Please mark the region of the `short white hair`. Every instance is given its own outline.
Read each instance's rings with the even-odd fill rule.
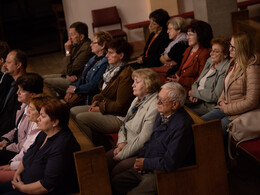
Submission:
[[[168,96],[172,102],[172,100],[176,100],[180,103],[180,107],[183,107],[186,99],[186,93],[187,95],[185,88],[183,86],[176,82],[170,82],[165,84],[160,88],[169,90]]]

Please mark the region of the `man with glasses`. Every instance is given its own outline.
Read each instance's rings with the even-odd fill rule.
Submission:
[[[155,121],[152,135],[149,141],[145,143],[143,149],[141,150],[133,168],[119,174],[112,178],[112,187],[116,194],[126,194],[130,195],[139,194],[156,194],[156,186],[155,177],[152,170],[160,170],[168,172],[173,171],[182,166],[188,165],[194,162],[194,149],[192,127],[192,119],[183,107],[186,97],[186,91],[180,84],[173,82],[163,85],[157,100],[158,109],[159,113]]]
[[[75,22],[70,26],[69,33],[69,40],[64,44],[65,50],[65,55],[63,63],[64,64],[64,68],[61,74],[52,74],[43,76],[45,85],[50,89],[50,93],[54,96],[64,97],[66,90],[71,82],[75,82],[80,77],[85,65],[93,55],[90,47],[91,41],[88,37],[88,27],[85,23],[79,22]]]

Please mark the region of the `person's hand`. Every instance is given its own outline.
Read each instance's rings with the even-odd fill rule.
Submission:
[[[17,173],[17,170],[15,173],[12,181],[16,182],[20,182],[21,181],[21,177],[19,173]]]
[[[67,88],[66,93],[69,93],[74,94],[75,92],[76,86],[71,85]]]
[[[144,158],[140,158],[136,159],[136,160],[134,164],[134,169],[137,170],[138,173],[143,173],[144,172],[143,168],[143,164]]]
[[[13,189],[18,191],[22,191],[22,186],[23,188],[24,184],[22,181],[14,181],[13,179],[12,184]]]
[[[7,143],[9,143],[5,140],[4,140],[0,142],[0,150],[2,150],[6,145],[7,147]]]
[[[70,82],[74,82],[78,79],[76,75],[74,75],[70,76],[66,75],[66,79]]]
[[[190,96],[189,99],[190,102],[194,103],[198,102],[198,98]]]
[[[5,166],[0,166],[0,170],[3,171],[11,171],[10,165],[3,165]]]
[[[119,143],[117,146],[117,148],[115,148],[113,152],[115,158],[116,155],[117,157],[117,155],[124,147],[127,143],[125,142],[121,142],[123,143]]]
[[[70,102],[69,101],[72,97],[73,94],[71,93],[66,92],[66,94],[64,98],[65,103],[66,102]]]
[[[178,82],[180,78],[176,73],[175,75],[171,77],[167,77],[166,80],[167,78],[166,83],[171,82]]]
[[[64,45],[65,50],[71,52],[72,47],[72,43],[71,40],[68,40]]]
[[[218,108],[222,111],[220,112],[224,112],[224,108],[225,109],[227,105],[227,101],[220,101],[218,104],[217,106],[216,104],[216,108]]]
[[[99,106],[93,106],[95,107],[90,106],[89,111],[90,112],[100,112],[100,110]]]
[[[139,57],[138,57],[136,61],[138,64],[142,64],[143,62],[143,57],[141,56]]]

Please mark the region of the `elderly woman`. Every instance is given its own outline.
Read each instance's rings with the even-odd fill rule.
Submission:
[[[14,194],[63,194],[71,192],[72,188],[77,186],[75,182],[77,180],[74,166],[73,153],[74,152],[80,149],[80,147],[67,125],[69,120],[69,110],[67,106],[56,99],[52,98],[45,101],[43,106],[42,106],[38,120],[38,128],[42,130],[38,135],[33,145],[28,150],[21,161],[12,181],[0,185],[0,194],[7,194],[11,192]]]
[[[190,103],[187,104],[194,112],[200,116],[209,112],[215,108],[218,99],[222,92],[224,87],[224,81],[226,70],[228,66],[229,60],[229,39],[225,37],[217,37],[211,40],[212,49],[210,53],[210,57],[207,61],[202,72],[197,80],[193,83],[192,88],[188,93]]]
[[[101,92],[93,97],[92,104],[91,106],[78,106],[71,108],[71,116],[75,119],[79,126],[87,135],[92,140],[92,133],[96,134],[117,133],[120,127],[128,109],[133,99],[132,90],[131,86],[133,82],[131,78],[132,71],[131,67],[126,64],[132,52],[132,47],[126,40],[112,40],[108,45],[108,51],[106,56],[108,59],[109,66],[108,67],[103,75],[103,79],[99,86]]]
[[[158,67],[163,65],[160,61],[160,57],[164,50],[166,48],[170,41],[167,34],[167,22],[170,18],[168,12],[162,9],[158,9],[149,14],[150,25],[149,23],[149,29],[151,33],[147,41],[145,46],[143,55],[138,58],[136,62],[137,63],[132,64],[131,66],[136,69],[144,67]]]
[[[189,20],[179,17],[174,17],[168,21],[168,28],[167,32],[169,36],[169,39],[172,40],[169,44],[165,49],[163,54],[161,55],[160,60],[162,64],[165,64],[163,66],[159,67],[153,67],[152,69],[159,73],[159,77],[160,76],[163,83],[165,82],[166,75],[171,74],[175,74],[175,73],[179,68],[180,67],[184,51],[188,48],[188,44],[186,36],[186,28]]]
[[[16,170],[17,170],[18,166],[24,155],[28,149],[33,143],[34,142],[36,137],[40,131],[36,126],[37,119],[40,115],[40,110],[43,104],[47,97],[42,95],[38,95],[31,98],[28,109],[27,110],[28,116],[28,120],[32,122],[34,122],[33,126],[28,133],[26,137],[26,139],[19,154],[17,154],[14,158],[10,160],[8,165],[1,166],[0,169],[0,183],[6,182],[12,180],[13,177]]]
[[[157,113],[156,98],[160,89],[160,81],[157,73],[150,69],[146,68],[140,69],[134,71],[132,75],[134,82],[132,86],[133,88],[133,93],[136,97],[133,101],[129,109],[125,119],[119,131],[118,136],[118,140],[116,149],[113,149],[107,152],[108,166],[112,177],[120,172],[132,167],[135,161],[136,156],[141,148],[142,148],[144,143],[149,140],[151,135],[153,126]]]
[[[172,78],[168,78],[169,81],[172,81],[180,83],[187,91],[191,89],[192,84],[196,81],[203,69],[206,62],[209,57],[210,52],[209,48],[211,47],[210,42],[213,37],[212,29],[210,25],[207,23],[203,21],[194,20],[191,23],[187,28],[188,29],[187,36],[189,47],[184,51],[182,62],[180,67],[176,74]]]
[[[232,59],[227,70],[224,82],[224,89],[218,101],[218,104],[215,109],[201,117],[206,120],[221,119],[222,127],[224,138],[228,137],[227,136],[226,126],[233,120],[242,114],[260,107],[259,101],[260,97],[260,85],[259,81],[260,77],[260,58],[259,54],[255,54],[253,44],[248,34],[244,33],[238,33],[233,35],[230,43],[230,56]]]
[[[91,103],[93,96],[99,92],[98,85],[98,84],[102,78],[103,74],[108,66],[108,62],[106,57],[108,43],[112,40],[112,36],[107,32],[105,31],[101,31],[95,33],[92,41],[90,45],[93,53],[95,54],[88,62],[85,66],[81,76],[77,82],[71,83],[67,90],[66,91],[66,95],[64,99],[64,100],[69,103],[73,103],[70,101],[73,95],[76,94],[83,97],[81,101],[76,104],[78,104],[82,103],[83,104],[91,104]],[[77,105],[72,105],[75,106]]]

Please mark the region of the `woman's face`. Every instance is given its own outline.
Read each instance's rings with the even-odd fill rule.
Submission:
[[[158,24],[151,18],[152,19],[148,19],[150,20],[149,29],[151,33],[152,33],[152,32],[156,34],[158,32],[161,30],[161,26]]]
[[[193,32],[188,30],[187,34],[187,38],[189,46],[192,46],[193,47],[198,44],[198,38],[197,33]]]
[[[33,95],[34,94],[29,92],[25,90],[24,91],[22,87],[18,85],[18,89],[17,93],[18,97],[18,101],[27,104],[25,105],[29,105],[30,100]]]
[[[40,111],[40,115],[37,120],[38,121],[37,125],[38,123],[38,128],[41,130],[46,132],[52,129],[53,129],[54,125],[55,125],[53,121],[52,122],[50,118],[46,113],[44,107],[42,107]]]
[[[134,83],[132,85],[133,90],[133,94],[140,99],[141,99],[147,95],[147,91],[144,81],[141,77],[135,76],[134,79]]]
[[[124,54],[123,53],[117,54],[115,49],[109,48],[107,53],[106,56],[108,60],[108,63],[115,66],[119,64],[120,63],[122,59]]]
[[[168,27],[167,32],[169,36],[169,39],[175,40],[178,35],[180,34],[180,30],[175,30],[172,24],[170,24],[172,23],[168,24]]]
[[[226,56],[224,56],[223,51],[223,49],[221,45],[217,44],[213,44],[212,47],[212,49],[210,53],[211,59],[213,63],[217,64],[221,62],[225,59]]]
[[[235,57],[236,51],[235,53],[236,49],[234,43],[234,39],[232,38],[230,42],[230,46],[229,49],[230,53],[230,57],[233,58]]]
[[[29,106],[28,111],[27,109],[28,117],[29,121],[33,122],[37,122],[37,119],[40,115],[38,111],[33,103],[30,103]]]
[[[95,36],[92,41],[90,45],[93,53],[95,53],[97,55],[103,50],[103,46],[102,46],[98,44],[98,40],[96,36]]]

